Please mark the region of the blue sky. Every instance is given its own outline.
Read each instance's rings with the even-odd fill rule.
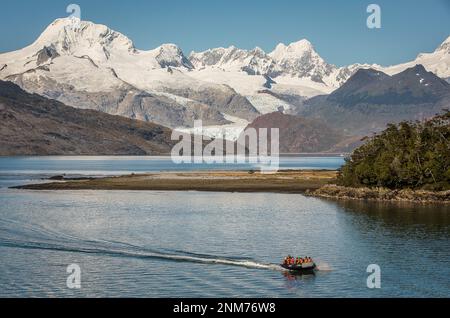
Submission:
[[[187,55],[191,50],[199,51],[214,47],[234,45],[238,47],[249,49],[259,46],[269,53],[280,42],[288,43],[305,38],[311,41],[320,55],[329,62],[340,66],[357,62],[378,63],[384,65],[395,64],[414,59],[418,53],[432,51],[446,38],[450,35],[450,0],[327,0],[304,1],[298,0],[132,0],[125,1],[113,0],[74,0],[70,1],[52,0],[2,0],[0,10],[0,52],[15,50],[32,43],[47,25],[57,18],[67,16],[66,9],[68,4],[75,3],[81,6],[82,19],[104,24],[128,36],[138,49],[152,49],[163,43],[174,43],[180,46]],[[366,9],[370,3],[380,4],[382,11],[382,29],[368,29],[366,25],[367,16]]]

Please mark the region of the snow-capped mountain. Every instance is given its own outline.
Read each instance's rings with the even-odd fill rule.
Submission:
[[[315,82],[324,83],[335,69],[335,67],[325,62],[314,49],[311,43],[306,40],[301,40],[301,41],[289,44],[288,46],[281,44],[277,45],[274,51],[269,54],[275,62],[277,66],[276,71],[272,74],[275,78],[280,75],[288,75],[301,78],[308,78]]]
[[[385,72],[390,75],[394,75],[418,64],[422,65],[428,70],[443,78],[450,78],[450,36],[432,53],[422,53],[413,61],[398,65],[385,67],[374,64],[353,64],[348,66],[340,67],[327,63],[315,50],[312,44],[305,39],[286,45],[282,43],[278,44],[272,52],[268,53],[259,48],[249,51],[233,47],[212,49],[198,53],[192,52],[189,58],[197,70],[202,71],[213,69],[228,72],[244,72],[250,75],[267,75],[277,83],[289,83],[300,86],[305,85],[323,93],[336,89],[348,80],[357,70],[370,68]],[[305,96],[309,97],[313,95],[305,92]]]
[[[272,53],[267,53],[258,47],[252,50],[244,50],[232,46],[228,48],[217,48],[198,53],[192,52],[189,57],[196,70],[189,75],[199,80],[228,85],[247,98],[261,114],[265,114],[282,109],[287,112],[291,107],[290,102],[278,96],[293,96],[298,100],[322,94],[327,94],[338,87],[331,78],[336,68],[323,60],[314,49],[311,43],[306,40],[301,41],[287,45],[279,44]]]
[[[15,82],[27,91],[40,94],[78,108],[88,108],[162,124],[171,127],[191,127],[195,119],[202,119],[206,125],[221,125],[230,123],[224,116],[229,115],[251,120],[259,114],[249,101],[235,92],[231,87],[197,80],[187,75],[194,67],[175,44],[165,44],[153,50],[146,51],[138,50],[127,37],[102,25],[71,18],[55,20],[33,44],[21,50],[0,55],[0,78]]]
[[[16,72],[30,70],[60,56],[87,57],[96,65],[106,65],[113,66],[124,63],[133,64],[137,67],[152,68],[161,68],[167,66],[192,68],[191,64],[176,45],[166,44],[151,51],[140,51],[135,48],[132,41],[122,34],[112,30],[106,26],[78,20],[74,18],[55,19],[33,44],[21,50],[1,55],[8,67],[3,72],[10,75]]]
[[[191,127],[195,119],[203,119],[205,125],[210,125],[215,136],[218,127],[225,125],[236,130],[235,135],[257,116],[279,110],[289,113],[302,107],[303,100],[319,95],[329,94],[338,88],[360,69],[370,68],[392,75],[421,63],[426,69],[443,78],[450,78],[450,37],[432,53],[420,54],[415,61],[395,66],[383,67],[378,65],[356,64],[340,67],[327,63],[316,51],[311,43],[305,39],[286,45],[281,43],[269,54],[259,48],[245,50],[234,47],[211,49],[200,53],[192,52],[188,58],[176,44],[164,44],[155,49],[146,51],[137,49],[128,37],[105,26],[72,18],[55,19],[33,44],[20,50],[0,55],[0,79],[15,82],[27,91],[60,101],[73,107],[94,109],[114,114],[154,122],[171,127]]]
[[[189,58],[191,62],[195,67],[196,69],[200,70],[207,67],[212,67],[230,70],[231,71],[243,71],[251,75],[257,75],[270,74],[273,70],[275,66],[274,62],[263,50],[258,47],[250,51],[241,49],[232,46],[228,48],[217,48],[198,53],[192,52]]]
[[[306,40],[302,40],[288,45],[280,43],[273,52],[267,54],[262,49],[257,47],[252,50],[247,50],[239,49],[235,47],[211,49],[200,53],[192,52],[189,58],[197,70],[203,70],[207,68],[212,68],[230,72],[244,72],[250,75],[265,75],[273,78],[287,76],[308,80],[313,82],[325,84],[325,81],[337,68],[325,62],[317,53],[310,42]]]

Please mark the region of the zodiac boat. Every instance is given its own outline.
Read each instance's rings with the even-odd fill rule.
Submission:
[[[307,263],[296,265],[292,265],[282,264],[280,265],[281,267],[290,271],[294,273],[313,273],[317,266],[316,265],[314,262],[310,262],[312,263]]]

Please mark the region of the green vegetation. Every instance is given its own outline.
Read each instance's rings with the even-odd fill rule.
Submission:
[[[339,173],[338,178],[338,184],[347,187],[383,187],[391,189],[418,189],[438,191],[450,189],[450,111],[446,110],[444,114],[437,116],[426,122],[402,122],[396,126],[392,124],[380,134],[368,139],[364,145],[354,151]]]

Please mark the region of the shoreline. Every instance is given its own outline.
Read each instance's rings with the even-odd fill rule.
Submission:
[[[125,175],[112,177],[90,178],[72,180],[68,179],[64,180],[52,179],[59,181],[37,184],[30,184],[12,187],[13,189],[36,190],[126,190],[149,191],[200,191],[223,192],[266,192],[289,193],[304,193],[315,190],[335,180],[338,171],[328,170],[288,170],[270,174],[264,174],[252,171],[200,171],[178,172],[165,172]]]
[[[409,189],[393,190],[381,188],[349,188],[335,185],[337,175],[337,171],[331,170],[282,170],[272,174],[264,174],[258,171],[225,171],[175,171],[100,177],[99,178],[85,177],[72,178],[63,176],[54,176],[47,179],[48,182],[10,187],[13,189],[34,190],[107,190],[156,191],[202,191],[206,192],[281,193],[302,194],[312,197],[339,200],[353,200],[379,202],[405,202],[426,204],[431,203],[450,204],[450,191],[436,191],[414,190]]]
[[[338,186],[331,183],[320,188],[307,193],[308,196],[338,200],[352,200],[359,201],[382,202],[402,202],[424,204],[450,204],[450,190],[444,191],[433,191],[404,189],[397,189],[393,190],[384,188],[357,188]]]

